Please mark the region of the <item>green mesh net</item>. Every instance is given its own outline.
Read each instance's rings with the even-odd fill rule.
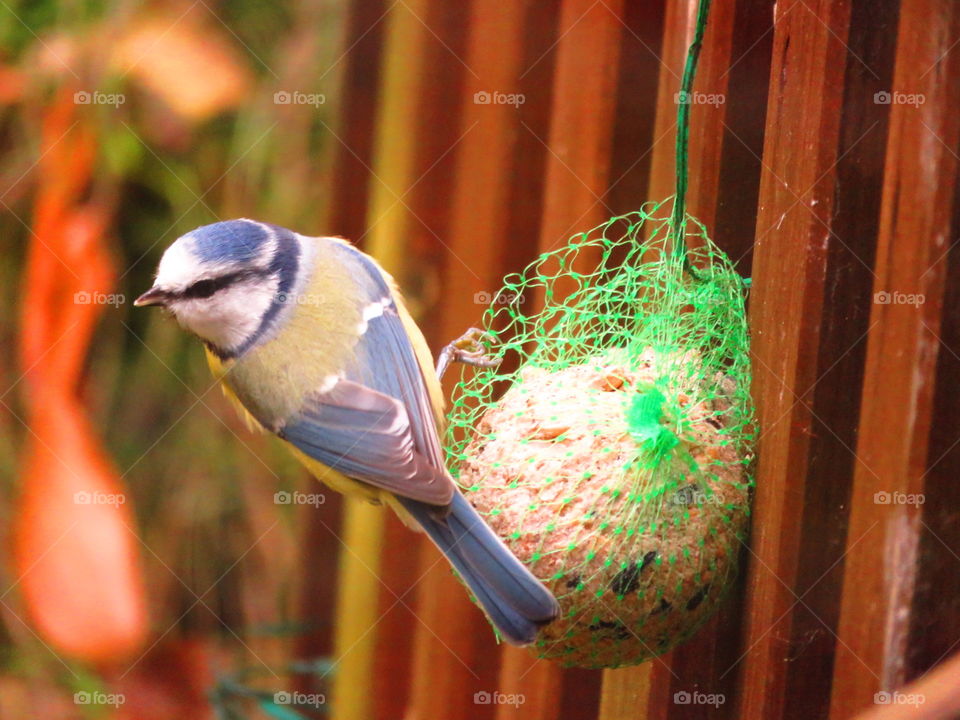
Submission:
[[[669,200],[611,220],[540,257],[522,273],[509,276],[483,318],[491,354],[502,361],[496,369],[466,371],[455,391],[446,444],[450,467],[473,504],[510,547],[558,597],[563,616],[542,629],[534,648],[540,656],[583,667],[612,667],[635,664],[663,652],[690,635],[711,615],[735,575],[738,554],[748,526],[754,422],[750,394],[749,340],[745,315],[745,283],[699,222],[687,215],[673,234],[673,203]],[[676,235],[686,240],[674,248]]]

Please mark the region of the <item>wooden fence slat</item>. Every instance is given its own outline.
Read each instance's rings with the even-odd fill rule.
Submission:
[[[607,671],[603,674],[603,681],[600,705],[597,720],[620,720],[637,717],[639,709],[647,707],[650,701],[650,665],[647,663],[636,668]]]
[[[335,146],[330,188],[331,198],[322,225],[324,234],[335,234],[354,239],[361,238],[366,217],[368,178],[368,166],[374,132],[372,115],[367,110],[375,101],[379,71],[382,24],[379,20],[384,11],[382,0],[356,0],[348,6],[344,36],[338,49],[346,52],[337,64],[343,63],[339,96],[341,103],[337,135],[345,144]],[[306,520],[303,541],[303,577],[300,597],[301,619],[307,629],[297,644],[296,657],[301,658],[331,656],[334,651],[334,632],[338,587],[330,579],[336,577],[341,544],[341,517],[344,501],[338,493],[327,493],[325,503],[318,508],[306,508],[300,515]],[[325,76],[333,75],[336,67],[325,70]],[[300,688],[309,693],[312,687],[305,685]]]
[[[681,690],[720,691],[718,676],[730,663],[717,662],[718,628],[723,627],[724,652],[729,656],[736,646],[739,606],[735,604],[723,607],[721,618],[715,619],[688,643],[645,667],[608,674],[611,687],[626,684],[630,677],[640,686],[650,683],[656,691],[647,695],[646,709],[649,717],[699,717],[714,710],[706,706],[673,704],[673,693]],[[649,184],[649,200],[673,195],[675,180],[675,126],[677,111],[676,95],[692,34],[697,2],[668,5],[664,25],[654,138]],[[710,227],[715,226],[721,189],[720,170],[729,142],[735,142],[724,134],[728,103],[719,101],[714,104],[697,104],[692,113],[689,210]],[[764,3],[722,3],[713,9],[705,38],[695,91],[726,99],[728,72],[734,56],[738,58],[758,44],[766,30],[760,23],[745,24],[747,32],[738,32],[735,23],[749,15],[763,15]],[[736,167],[739,183],[757,183],[760,162],[754,160],[751,176],[748,162]],[[751,227],[738,228],[741,244],[752,238]],[[752,122],[757,125],[756,107],[764,99],[762,92],[752,99],[754,111]],[[744,211],[741,200],[736,211],[753,219],[749,205]],[[732,685],[733,677],[728,677],[727,686]],[[635,198],[635,206],[644,198]]]
[[[675,95],[679,90],[688,49],[693,37],[697,5],[697,0],[683,0],[682,2],[668,3],[664,20],[657,89],[654,125],[647,198],[638,198],[636,202],[664,199],[674,194],[676,181],[676,154],[675,150],[677,107]],[[650,688],[646,696],[645,716],[651,718],[666,718],[673,706],[671,685],[676,673],[672,670],[674,651],[636,667],[605,672],[604,687],[632,682]],[[624,708],[625,714],[616,717],[626,720],[635,716],[636,710]]]
[[[414,290],[416,316],[433,348],[452,339],[442,332],[447,305],[437,301],[444,264],[457,261],[449,256],[450,186],[454,183],[457,156],[473,129],[460,123],[464,84],[475,74],[466,58],[466,43],[470,30],[468,6],[425,0],[415,3],[401,3],[394,8],[397,36],[416,43],[416,47],[397,48],[385,86],[392,89],[396,102],[392,108],[410,123],[398,128],[394,111],[385,111],[385,151],[394,144],[406,153],[406,185],[391,214],[385,218],[386,228],[402,229],[404,243],[393,237],[393,255],[404,263],[397,276],[403,286]],[[449,564],[423,536],[391,549],[407,558],[419,553],[419,566],[413,578],[416,583],[415,617],[407,620],[406,628],[412,639],[410,650],[394,669],[409,674],[410,682],[407,718],[457,717],[488,717],[489,709],[474,704],[474,692],[494,687],[496,656],[492,639],[480,612],[470,604],[466,592],[450,573]],[[395,136],[408,132],[406,140]]]
[[[958,60],[949,54],[960,29],[960,6],[944,0],[902,4],[893,92],[919,94],[925,99],[921,104],[891,103],[880,231],[877,252],[875,293],[889,293],[890,302],[875,299],[872,310],[857,452],[860,461],[855,470],[836,663],[830,717],[845,718],[873,703],[874,692],[896,690],[906,679],[911,609],[919,560],[922,505],[898,502],[896,494],[913,495],[924,493],[928,442],[933,418],[935,377],[946,264],[940,261],[952,240],[953,203],[959,165],[953,148],[960,140],[960,119],[955,112],[958,100]],[[892,293],[924,295],[924,303],[901,304]],[[887,493],[891,501],[885,504],[877,493]]]
[[[549,136],[545,143],[548,149],[543,213],[539,236],[539,250],[548,251],[562,246],[574,232],[585,230],[602,221],[610,214],[603,201],[609,174],[623,8],[622,0],[597,3],[587,0],[561,0]],[[596,712],[599,673],[580,673],[578,679],[581,686],[577,707],[562,707],[563,694],[553,689],[561,687],[561,668],[551,661],[535,661],[532,665],[515,651],[507,650],[503,658],[500,684],[537,701],[523,706],[523,717],[535,720],[548,720],[576,715],[586,717]],[[500,708],[498,718],[510,717],[509,710]],[[521,680],[515,677],[518,668],[524,668]]]
[[[634,209],[647,200],[664,199],[675,193],[675,149],[677,105],[674,96],[679,90],[687,50],[692,39],[697,0],[667,3],[663,21],[663,32],[657,74],[656,101],[652,137],[650,143],[649,176],[646,183],[647,196],[623,200],[630,205],[622,209]],[[627,720],[635,717],[639,709],[624,703],[624,689],[632,685],[648,689],[641,695],[645,703],[643,709],[646,717],[655,718],[665,717],[669,704],[669,688],[673,673],[671,666],[673,652],[635,667],[604,671],[601,705],[609,720]]]
[[[758,158],[742,159],[731,167],[730,145],[741,149],[742,135],[755,141],[758,128],[761,134],[766,87],[747,97],[734,87],[736,101],[752,110],[748,116],[732,103],[730,70],[752,50],[761,61],[769,62],[769,45],[757,47],[772,25],[772,6],[767,0],[742,0],[713,5],[704,40],[694,91],[695,102],[691,114],[687,211],[704,223],[721,249],[739,259],[752,240],[757,208],[746,201],[749,196],[748,188],[759,186],[760,163]],[[734,712],[735,674],[727,672],[737,659],[743,612],[742,593],[744,583],[742,571],[736,585],[714,618],[692,638],[671,652],[669,666],[653,664],[651,681],[655,686],[664,685],[657,696],[669,703],[654,710],[674,720],[701,718],[731,717]],[[676,692],[698,692],[724,698],[719,705],[674,703]],[[729,230],[727,236],[716,235],[720,214],[735,214],[742,225]],[[679,90],[679,81],[670,73],[663,72],[660,78],[674,94]],[[721,208],[721,202],[729,197],[730,186],[736,187],[740,199]],[[681,67],[687,56],[685,47],[676,49],[677,56],[670,59]],[[676,114],[676,104],[663,107],[663,115]],[[663,177],[656,183],[666,185],[671,178]]]
[[[368,168],[370,185],[365,246],[408,290],[409,305],[418,321],[423,322],[421,298],[427,287],[410,281],[439,276],[440,240],[447,211],[433,199],[448,182],[451,151],[457,146],[456,123],[449,123],[451,100],[459,96],[460,65],[444,61],[441,72],[430,72],[440,57],[456,61],[457,33],[463,33],[462,8],[428,0],[412,0],[395,4],[373,30],[382,25],[385,39],[372,168]],[[421,571],[417,549],[425,544],[382,512],[352,509],[346,514],[345,535],[363,538],[362,532],[382,540],[374,558],[367,552],[346,552],[343,561],[345,572],[365,582],[376,601],[371,609],[360,594],[343,589],[339,623],[347,625],[337,649],[344,663],[355,662],[337,676],[334,711],[342,718],[395,717],[409,701],[414,706],[428,683],[434,688],[460,683],[463,672],[475,660],[436,636],[449,629],[456,637],[456,626],[443,624],[425,599]],[[442,654],[430,668],[421,667],[432,649]],[[436,556],[429,562],[449,574],[446,562]],[[454,689],[449,695],[459,699],[467,693]],[[374,581],[360,569],[373,568]],[[431,341],[433,323],[424,326]],[[368,691],[376,684],[378,694]],[[470,638],[468,629],[459,635]],[[447,708],[456,713],[459,705]]]
[[[384,18],[387,6],[384,0],[352,0],[348,5],[345,37],[341,42],[343,55],[336,63],[342,66],[340,99],[342,104],[338,116],[337,136],[343,144],[337,143],[331,170],[330,197],[324,229],[324,233],[345,237],[355,241],[363,237],[367,226],[369,170],[372,159],[376,115],[369,110],[376,106],[380,85],[381,51],[386,25]],[[328,69],[323,76],[324,81],[340,72],[340,68],[336,66]]]
[[[609,174],[616,93],[617,71],[622,28],[621,19],[623,1],[596,3],[585,0],[563,0],[561,4],[551,123],[548,144],[549,150],[546,172],[546,189],[539,245],[541,251],[556,249],[564,244],[572,234],[602,222],[610,213],[603,201]]]
[[[464,61],[468,69],[460,101],[462,143],[457,148],[458,172],[453,181],[451,226],[447,242],[451,245],[444,274],[443,339],[451,339],[477,323],[484,306],[474,298],[478,292],[488,296],[497,290],[505,273],[518,267],[505,262],[507,257],[516,254],[516,236],[532,230],[538,220],[539,203],[512,210],[510,203],[511,191],[524,161],[536,168],[544,149],[532,146],[520,125],[517,108],[504,104],[476,102],[475,93],[520,93],[527,41],[539,55],[542,51],[529,27],[550,27],[552,20],[550,2],[531,9],[520,5],[507,8],[492,2],[479,1],[471,7],[470,30]],[[477,608],[469,602],[465,591],[444,566],[443,572],[432,572],[423,585],[426,591],[436,594],[434,611],[436,619],[460,628],[458,644],[451,647],[467,651],[478,665],[493,670],[499,655],[491,630]],[[489,674],[481,672],[476,678],[464,668],[454,666],[451,671],[462,676],[452,705],[470,717],[488,717],[512,706],[474,704],[474,693],[497,691],[497,684]],[[428,679],[411,711],[416,718],[452,714],[450,697]],[[522,108],[544,103],[539,97],[526,95]],[[525,712],[537,701],[531,694],[523,706]],[[533,176],[530,185],[539,189],[543,179]],[[438,201],[449,203],[446,194],[438,193]],[[454,371],[446,386],[452,386]],[[522,265],[533,258],[524,256]],[[455,642],[445,635],[445,642]]]
[[[624,10],[620,63],[610,176],[605,199],[615,215],[636,210],[640,203],[649,198],[648,188],[654,146],[660,142],[671,144],[671,135],[663,137],[654,135],[658,81],[661,70],[661,58],[665,17],[668,3],[626,3]]]
[[[787,674],[785,692],[789,715],[799,712],[808,717],[827,717],[843,579],[843,557],[847,534],[860,404],[858,388],[862,385],[873,284],[873,261],[880,216],[880,199],[883,182],[883,160],[889,114],[887,106],[873,103],[874,94],[890,87],[894,63],[898,0],[865,2],[857,0],[852,4],[847,45],[837,167],[831,172],[834,197],[824,273],[824,301],[820,319],[815,385],[801,396],[813,414],[801,527],[800,547],[794,591],[802,601],[779,628],[788,643],[784,655]]]
[[[374,656],[376,651],[376,633],[370,629],[376,624],[380,586],[378,574],[382,550],[383,524],[383,510],[357,498],[349,497],[344,500],[343,515],[343,541],[346,549],[340,553],[340,561],[334,648],[335,652],[333,674],[334,717],[346,720],[353,718],[367,718],[371,716],[372,696],[363,685],[373,675]]]
[[[750,309],[754,365],[754,397],[757,404],[760,435],[746,599],[748,609],[737,711],[741,719],[791,717],[796,708],[788,707],[786,692],[789,659],[788,640],[799,593],[797,578],[806,503],[813,416],[803,397],[816,384],[827,259],[830,243],[840,119],[850,2],[778,2],[775,13],[773,50],[757,224]],[[809,552],[824,552],[813,537]]]

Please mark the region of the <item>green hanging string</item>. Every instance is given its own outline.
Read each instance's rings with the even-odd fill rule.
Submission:
[[[676,164],[676,187],[671,228],[672,239],[677,253],[686,253],[686,248],[683,230],[685,213],[685,198],[687,187],[688,171],[689,119],[693,85],[711,0],[700,0],[697,13],[694,38],[688,49],[687,57],[679,93],[675,158]],[[695,275],[687,260],[685,260],[686,269]]]

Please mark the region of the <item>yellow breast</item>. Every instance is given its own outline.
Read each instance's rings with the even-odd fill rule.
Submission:
[[[348,495],[360,496],[367,500],[378,504],[382,502],[382,491],[372,486],[349,478],[320,462],[308,456],[289,443],[283,441],[288,450],[303,464],[312,475],[336,491]],[[206,358],[214,378],[218,381],[225,395],[243,419],[250,430],[264,432],[266,430],[240,401],[229,382],[229,371],[233,364],[233,360],[224,362],[208,349],[206,349]]]

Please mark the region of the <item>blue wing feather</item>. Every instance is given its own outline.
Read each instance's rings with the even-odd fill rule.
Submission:
[[[383,276],[369,258],[349,246],[330,243],[331,260],[351,267],[359,292],[359,302],[371,311],[341,380],[329,391],[310,396],[299,414],[285,424],[280,434],[304,453],[348,476],[388,490],[402,496],[437,505],[445,505],[453,498],[454,486],[445,470],[430,401],[420,366],[398,311],[393,293]]]
[[[338,382],[328,391],[311,396],[302,411],[285,425],[280,434],[308,455],[346,475],[397,494],[401,506],[415,519],[453,564],[505,638],[513,644],[526,644],[535,640],[539,627],[555,618],[560,610],[554,597],[509,550],[459,492],[444,468],[434,414],[422,371],[388,283],[370,259],[348,246],[334,245],[329,250],[350,269],[359,286],[360,301],[369,310],[351,358]]]

